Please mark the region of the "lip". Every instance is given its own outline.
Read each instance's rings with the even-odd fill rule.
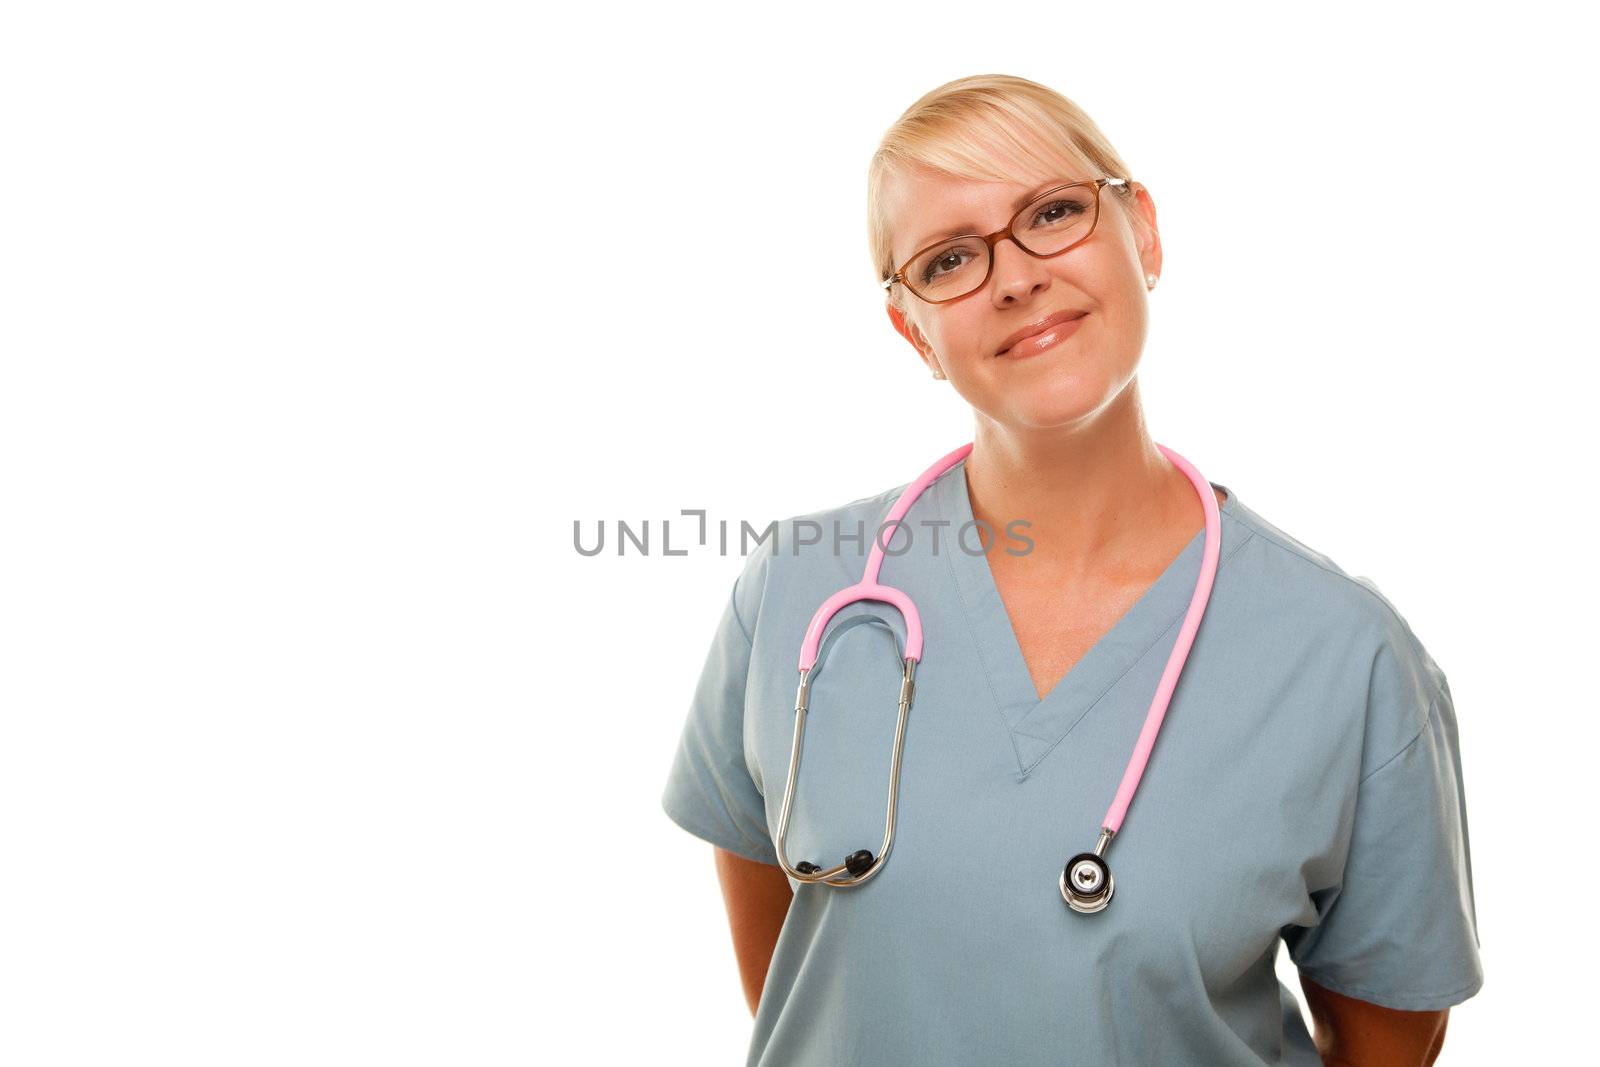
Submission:
[[[1001,349],[996,353],[996,357],[1017,358],[1036,354],[1053,346],[1073,334],[1088,313],[1083,311],[1068,310],[1054,313],[1025,327],[1006,339]]]

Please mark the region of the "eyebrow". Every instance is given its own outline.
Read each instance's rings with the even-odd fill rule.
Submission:
[[[979,228],[975,224],[967,223],[945,229],[928,235],[912,243],[912,255],[929,245],[952,237],[976,233]],[[1034,199],[1048,190],[1085,179],[1055,178],[1040,184],[1030,191],[1022,194],[1012,203],[1011,218]]]

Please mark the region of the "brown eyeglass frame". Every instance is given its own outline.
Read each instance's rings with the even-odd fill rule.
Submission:
[[[1034,258],[1045,259],[1061,255],[1087,240],[1097,228],[1100,205],[1100,190],[1107,185],[1128,186],[1129,179],[1098,178],[1064,183],[1039,193],[1023,206],[1005,227],[987,235],[971,234],[954,235],[929,244],[913,253],[890,277],[881,283],[886,292],[898,281],[910,292],[926,303],[940,304],[962,299],[980,290],[987,284],[994,267],[996,246],[1001,239],[1009,237],[1018,248]],[[1044,254],[1031,252],[1014,234],[1014,225],[1021,214],[1042,200],[1065,189],[1093,185],[1095,209],[1090,228],[1080,239],[1055,252]],[[916,259],[935,248],[964,238],[973,238],[984,241],[988,248],[988,267],[984,278],[971,290],[958,296],[935,300],[925,297],[905,280],[905,271]]]

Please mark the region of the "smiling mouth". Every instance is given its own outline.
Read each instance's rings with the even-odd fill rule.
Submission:
[[[995,358],[1026,358],[1054,347],[1074,334],[1082,320],[1088,316],[1086,312],[1067,319],[1061,320],[1018,341],[997,353]]]

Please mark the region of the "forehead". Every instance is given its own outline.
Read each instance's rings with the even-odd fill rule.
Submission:
[[[922,168],[896,172],[886,181],[882,192],[894,259],[897,264],[930,241],[959,232],[986,232],[1003,226],[1022,205],[1018,202],[1056,183],[1082,180],[1091,176],[1074,166],[1064,166],[1061,172],[1041,170],[1010,180],[991,180],[968,178]]]

